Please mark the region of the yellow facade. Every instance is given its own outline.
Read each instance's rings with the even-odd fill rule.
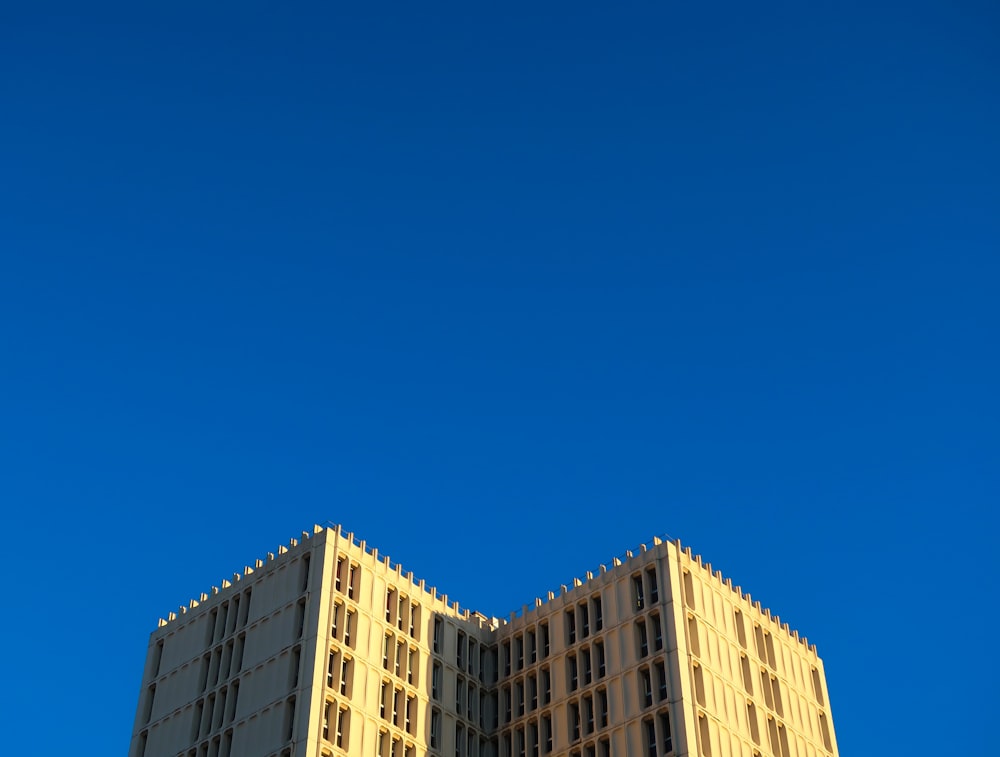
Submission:
[[[375,757],[670,757],[695,756],[819,757],[837,755],[823,669],[815,648],[677,543],[657,540],[542,598],[501,621],[462,608],[341,528],[316,528],[170,615],[151,636],[129,757],[331,757],[336,754]]]

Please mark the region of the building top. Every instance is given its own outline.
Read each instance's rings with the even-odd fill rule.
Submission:
[[[587,570],[582,578],[574,576],[568,584],[561,584],[558,591],[547,591],[545,597],[536,597],[531,606],[526,604],[503,620],[462,606],[457,601],[449,603],[448,594],[439,594],[436,587],[427,587],[423,579],[416,580],[411,572],[404,572],[401,565],[386,555],[380,556],[377,548],[371,548],[352,532],[345,532],[340,524],[314,525],[311,531],[301,531],[301,539],[291,538],[288,545],[279,545],[276,552],[268,552],[265,558],[221,581],[219,586],[212,586],[209,593],[204,592],[158,621],[158,628],[164,628],[215,597],[240,591],[241,583],[248,580],[256,571],[267,570],[280,564],[289,552],[307,544],[318,535],[328,534],[336,538],[341,549],[345,544],[372,566],[379,564],[388,572],[394,572],[400,581],[406,580],[418,591],[429,597],[432,603],[440,603],[453,615],[477,624],[483,629],[496,630],[503,626],[527,621],[549,602],[560,599],[567,603],[574,601],[578,593],[586,592],[591,583],[609,573],[625,572],[648,561],[653,551],[664,553],[673,547],[685,566],[702,570],[702,578],[709,578],[718,585],[736,594],[760,616],[809,649],[814,656],[817,648],[795,630],[737,585],[697,554],[669,536],[652,538],[652,548],[645,543],[612,558],[610,570],[606,564],[599,564],[597,572]]]

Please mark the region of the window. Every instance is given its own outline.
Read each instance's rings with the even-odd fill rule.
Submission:
[[[542,735],[545,753],[551,753],[553,748],[553,740],[551,718],[548,714],[542,716],[541,723]]]
[[[335,589],[339,592],[341,592],[343,586],[346,567],[346,561],[344,557],[339,557],[337,560],[337,565],[335,577]]]
[[[544,658],[548,656],[550,648],[549,641],[549,628],[548,623],[542,623],[539,627],[541,638],[541,656]]]
[[[432,671],[432,689],[431,694],[433,699],[439,701],[441,697],[442,669],[440,663],[434,661]]]
[[[518,671],[522,670],[524,665],[524,641],[522,636],[515,636],[514,643],[516,665],[515,669]]]
[[[652,706],[652,689],[649,668],[640,668],[639,673],[639,682],[640,696],[644,707]]]
[[[551,700],[551,678],[549,668],[542,668],[541,671],[542,697],[542,703],[548,705]]]
[[[515,684],[515,696],[517,708],[517,714],[519,717],[524,715],[525,711],[525,696],[524,681],[517,681]]]
[[[580,618],[581,634],[582,638],[588,638],[590,631],[590,624],[588,606],[585,601],[578,606],[578,611]]]
[[[350,694],[349,686],[353,664],[353,659],[345,656],[342,661],[341,666],[341,677],[339,686],[339,690],[342,695],[349,696]]]
[[[648,757],[657,757],[657,743],[654,720],[651,717],[643,721],[643,726],[646,736],[646,749]]]
[[[566,611],[564,617],[566,629],[567,644],[574,644],[576,641],[575,614],[574,610],[571,609]]]
[[[355,629],[356,619],[356,614],[354,610],[348,609],[346,615],[344,637],[344,643],[349,647],[353,648],[352,639],[352,634]]]
[[[434,618],[433,641],[433,652],[440,654],[442,645],[443,625],[443,621],[439,618]]]
[[[759,725],[755,705],[752,701],[747,703],[747,716],[752,738],[757,745],[760,745],[760,740]]]
[[[466,648],[466,637],[463,632],[459,631],[457,635],[456,646],[456,659],[457,665],[460,669],[464,669],[464,663]]]
[[[505,641],[502,646],[502,651],[504,672],[504,676],[509,676],[511,673],[511,647],[509,641]]]
[[[643,584],[641,575],[636,575],[632,577],[632,585],[633,605],[635,610],[638,611],[644,609],[645,604]]]
[[[660,740],[663,756],[672,752],[672,738],[670,724],[669,711],[665,709],[659,711],[657,717],[660,730]]]
[[[594,647],[597,658],[597,676],[599,679],[604,677],[606,673],[605,648],[603,641],[600,640],[595,643]]]
[[[325,702],[323,715],[322,728],[322,738],[329,741],[330,727],[330,719],[333,703],[329,700]]]
[[[336,739],[336,747],[343,749],[346,747],[348,735],[350,711],[344,705],[339,709],[338,716]]]
[[[648,639],[646,627],[644,620],[638,620],[635,624],[637,651],[637,655],[640,660],[649,654]]]
[[[537,659],[536,648],[536,635],[533,629],[527,633],[527,640],[529,664],[535,663]]]
[[[657,689],[658,693],[657,698],[658,701],[664,701],[667,697],[668,690],[665,666],[663,660],[657,660],[654,666],[656,671],[657,685]]]
[[[663,649],[663,637],[659,613],[653,613],[650,617],[651,624],[653,629],[653,642],[654,650],[659,651]]]
[[[602,688],[597,690],[598,720],[598,727],[603,728],[607,727],[609,714],[608,705],[608,697],[607,690]]]
[[[568,689],[570,691],[576,690],[578,686],[578,668],[576,656],[573,653],[567,656],[567,667]]]
[[[527,680],[528,686],[528,692],[530,704],[530,709],[533,710],[537,709],[538,703],[538,691],[537,680],[534,675],[530,675]]]
[[[580,658],[582,665],[583,681],[584,685],[589,685],[592,681],[591,655],[589,648],[584,648],[580,654]]]
[[[435,708],[431,711],[430,736],[430,747],[437,750],[440,746],[441,714],[439,710]]]
[[[359,575],[357,566],[351,563],[349,571],[348,597],[354,599],[358,593],[358,583]]]
[[[592,597],[593,616],[595,632],[600,632],[603,628],[603,616],[601,596],[599,594]]]
[[[583,705],[584,725],[584,733],[590,735],[594,730],[595,725],[593,700],[589,695],[585,695],[582,700]]]
[[[649,598],[651,603],[655,604],[659,602],[658,593],[658,588],[657,575],[655,566],[650,566],[646,571],[647,582],[649,589]]]
[[[389,588],[387,591],[385,618],[386,623],[393,623],[393,613],[396,609],[397,605],[397,594],[395,589]]]
[[[571,702],[569,705],[569,733],[571,742],[579,739],[581,734],[580,731],[581,727],[580,716],[580,707],[578,702]]]

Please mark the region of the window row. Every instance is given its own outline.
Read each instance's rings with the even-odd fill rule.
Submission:
[[[413,602],[404,594],[400,593],[397,589],[390,587],[387,592],[385,617],[386,623],[397,628],[400,632],[406,632],[412,639],[419,640],[420,608],[419,604]]]
[[[338,557],[335,575],[335,589],[349,598],[355,600],[360,596],[360,577],[361,571],[359,566],[349,560],[344,556]]]
[[[526,665],[532,665],[540,659],[544,659],[549,656],[550,648],[549,627],[547,622],[542,622],[536,627],[530,628],[526,632],[515,635],[512,640],[506,640],[501,644],[504,676],[509,676],[512,672],[518,672],[524,669]]]
[[[191,727],[190,741],[194,743],[234,721],[240,688],[239,681],[234,681],[230,686],[223,687],[220,691],[198,700],[195,704]]]
[[[649,655],[651,642],[653,651],[659,651],[663,649],[664,642],[662,626],[659,613],[654,611],[647,616],[637,619],[634,624],[634,638],[637,660],[641,660]]]
[[[643,570],[632,575],[631,580],[633,609],[640,612],[648,605],[656,605],[659,601],[659,595],[656,566],[652,565]]]
[[[595,728],[607,728],[609,720],[608,697],[606,689],[601,688],[596,691],[596,704],[594,695],[586,694],[578,700],[570,701],[568,709],[569,718],[568,723],[568,735],[570,743],[577,741],[583,736],[588,736],[594,733]]]
[[[376,753],[377,757],[415,757],[416,753],[416,749],[413,743],[408,741],[404,742],[398,735],[391,734],[385,730],[380,730],[377,736],[377,740]]]
[[[539,670],[537,676],[533,673],[510,684],[505,684],[501,689],[501,701],[503,713],[503,723],[510,723],[515,716],[520,717],[542,706],[548,705],[551,701],[551,676],[549,668],[544,667]]]
[[[327,686],[330,690],[337,691],[342,695],[350,697],[352,693],[353,675],[353,668],[354,662],[352,657],[333,647],[329,653],[327,669]]]
[[[379,704],[380,717],[388,722],[414,736],[416,735],[416,700],[415,695],[406,691],[401,686],[393,685],[391,681],[383,680],[381,684]]]
[[[603,630],[603,606],[600,593],[580,602],[573,608],[566,609],[564,615],[567,644],[575,644],[578,638],[584,639],[590,636],[592,624],[594,633]]]
[[[500,757],[537,757],[541,754],[550,754],[553,749],[553,736],[551,716],[546,713],[537,720],[532,720],[520,727],[502,734],[500,744]]]
[[[592,683],[596,670],[596,679],[602,679],[606,674],[606,661],[605,646],[603,640],[596,640],[592,647],[584,647],[576,652],[570,652],[566,657],[567,675],[567,691],[575,691],[580,685],[580,680],[582,677],[582,685],[586,686]]]
[[[673,753],[673,749],[670,717],[668,708],[663,708],[657,712],[655,716],[645,718],[642,723],[646,753],[646,757],[664,757]]]
[[[249,614],[252,592],[252,587],[246,589],[242,594],[238,594],[225,601],[218,607],[211,610],[209,614],[206,630],[206,646],[216,643],[239,629],[245,628],[249,620]],[[159,657],[156,658],[154,676],[158,675]],[[157,651],[162,653],[162,641]]]
[[[356,643],[357,625],[357,612],[352,608],[347,606],[342,602],[335,602],[333,606],[331,630],[331,638],[340,642],[345,646],[353,649]]]
[[[322,738],[326,741],[332,743],[339,749],[346,750],[349,745],[351,711],[346,704],[336,702],[335,700],[327,699],[324,704],[322,724]]]
[[[477,678],[481,683],[488,684],[496,682],[497,662],[497,649],[481,643],[461,630],[457,630],[454,651],[454,664],[462,671]],[[433,624],[432,641],[432,648],[435,654],[444,656],[444,622],[442,618],[436,617]]]
[[[419,671],[418,651],[416,647],[410,647],[405,639],[398,638],[391,632],[387,632],[384,638],[382,664],[385,671],[389,672],[411,684],[417,684]]]
[[[664,660],[655,660],[652,666],[639,667],[638,674],[639,696],[644,708],[652,706],[655,692],[656,702],[664,702],[668,696],[668,683]],[[696,677],[702,668],[695,666]]]
[[[611,753],[610,748],[610,739],[605,737],[594,743],[585,744],[582,748],[575,749],[569,752],[569,757],[610,757]]]

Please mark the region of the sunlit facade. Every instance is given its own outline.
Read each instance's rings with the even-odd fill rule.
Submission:
[[[129,757],[453,757],[828,757],[837,753],[823,666],[813,646],[679,543],[655,539],[500,620],[464,609],[342,529],[317,527],[168,616],[151,635]]]

